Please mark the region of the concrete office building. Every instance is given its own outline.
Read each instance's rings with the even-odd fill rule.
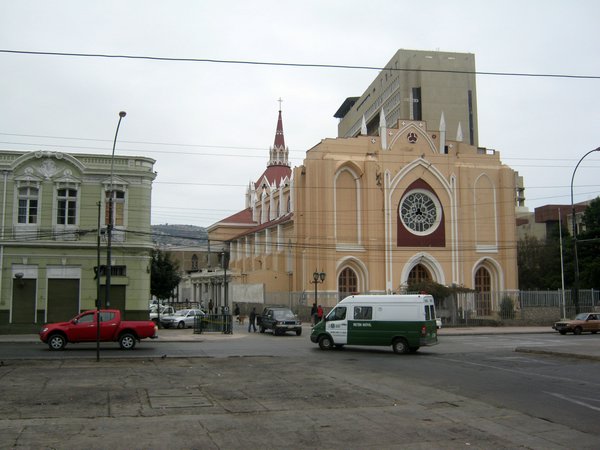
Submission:
[[[409,50],[400,49],[360,97],[347,97],[333,117],[340,119],[338,126],[338,137],[354,137],[360,134],[364,122],[368,134],[377,134],[382,110],[387,124],[394,124],[401,119],[427,122],[429,130],[439,126],[443,114],[446,129],[451,136],[464,136],[464,142],[478,147],[477,102],[474,54]]]

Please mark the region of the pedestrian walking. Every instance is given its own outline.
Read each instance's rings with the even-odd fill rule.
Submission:
[[[316,302],[317,301],[313,302],[310,315],[311,315],[311,320],[313,325],[316,325],[317,321],[316,322],[317,316],[317,304]]]
[[[256,324],[255,326],[256,318],[256,308],[253,308],[249,316],[249,321],[248,332],[250,332],[251,328],[253,328],[255,333],[256,331]]]
[[[213,302],[211,298],[209,301],[208,307],[209,309],[209,314],[212,314],[213,312]]]
[[[237,318],[239,321],[240,310],[239,305],[236,303],[234,311],[234,315],[238,317]]]
[[[323,318],[323,316],[324,312],[323,309],[321,305],[318,305],[317,310],[317,318],[319,323]]]

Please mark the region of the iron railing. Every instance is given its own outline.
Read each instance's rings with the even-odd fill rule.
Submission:
[[[194,325],[194,334],[201,334],[205,332],[219,332],[225,334],[232,334],[232,314],[208,314],[201,316],[195,316]]]

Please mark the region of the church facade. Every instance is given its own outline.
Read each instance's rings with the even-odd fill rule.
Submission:
[[[308,151],[302,165],[292,168],[288,164],[280,110],[275,141],[266,170],[246,191],[246,209],[209,227],[209,240],[228,244],[230,250],[229,283],[230,302],[282,303],[309,307],[315,300],[324,306],[333,306],[341,298],[351,293],[374,294],[405,292],[412,282],[428,280],[447,286],[461,286],[485,294],[483,303],[472,305],[473,314],[480,317],[491,316],[498,308],[499,299],[492,294],[517,289],[516,209],[522,201],[522,180],[515,171],[501,162],[499,152],[471,144],[471,139],[463,139],[460,121],[453,136],[447,133],[443,111],[437,124],[411,119],[398,119],[388,125],[384,108],[377,113],[379,127],[366,126],[365,119],[358,136],[323,140]],[[262,293],[252,298],[243,293]]]

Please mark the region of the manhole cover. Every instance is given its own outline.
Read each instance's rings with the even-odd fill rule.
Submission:
[[[148,395],[151,407],[156,409],[165,408],[179,408],[202,407],[206,407],[213,406],[212,402],[207,397],[197,390],[195,389],[184,391],[180,389],[174,390],[163,390],[148,391]]]

